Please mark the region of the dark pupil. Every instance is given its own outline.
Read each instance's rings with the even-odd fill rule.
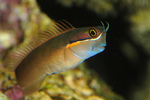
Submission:
[[[94,30],[92,30],[90,34],[92,35],[90,36],[95,36],[96,34]]]
[[[93,32],[92,30],[91,35],[94,36],[95,34],[94,30]]]

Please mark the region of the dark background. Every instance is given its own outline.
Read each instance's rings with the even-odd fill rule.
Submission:
[[[109,22],[110,26],[110,27],[107,34],[107,46],[104,52],[97,55],[86,60],[87,63],[90,68],[95,70],[99,75],[112,89],[112,90],[121,95],[127,99],[128,99],[131,93],[133,87],[138,87],[142,84],[142,80],[141,77],[144,77],[146,73],[146,65],[145,65],[148,59],[148,56],[140,46],[134,43],[134,41],[130,38],[129,33],[130,35],[129,30],[131,26],[131,23],[124,19],[125,16],[131,14],[125,6],[122,10],[117,8],[119,4],[119,3],[113,4],[116,5],[115,11],[116,10],[118,14],[116,17],[114,17],[108,14],[108,15],[104,17],[101,15],[99,15],[92,11],[88,9],[83,5],[83,6],[78,7],[74,5],[70,7],[65,7],[58,3],[54,0],[37,0],[38,3],[42,11],[48,15],[48,16],[56,21],[58,21],[64,19],[71,23],[74,27],[79,27],[94,26],[101,25],[100,21],[103,21],[106,25],[105,21]],[[132,62],[120,51],[120,46],[121,48],[123,41],[128,41],[137,51],[139,56],[137,60]],[[141,68],[142,65],[142,70]]]

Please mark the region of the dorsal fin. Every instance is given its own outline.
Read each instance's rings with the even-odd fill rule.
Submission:
[[[13,51],[12,51],[8,54],[4,60],[4,65],[6,68],[7,69],[10,71],[14,71],[16,68],[25,57],[33,50],[33,46],[26,44],[22,44],[17,48],[13,49]]]
[[[66,32],[70,30],[74,29],[74,28],[70,23],[65,20],[61,20],[63,21],[59,21],[53,25],[52,25],[46,30],[39,34],[39,36],[38,41],[39,39],[41,43],[42,43],[54,37]]]
[[[61,20],[63,21],[60,21],[56,23],[53,25],[52,25],[46,30],[38,35],[37,39],[35,40],[31,43],[25,44],[21,44],[18,48],[13,50],[13,51],[8,54],[4,60],[4,64],[6,68],[10,71],[14,71],[16,68],[27,55],[34,49],[44,43],[52,38],[64,33],[70,30],[74,29],[74,28],[70,23],[65,20]]]

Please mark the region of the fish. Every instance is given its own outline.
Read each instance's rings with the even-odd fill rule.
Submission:
[[[98,26],[86,27],[77,28],[73,27],[70,23],[65,20],[63,20],[56,23],[49,28],[38,35],[37,39],[33,40],[33,42],[19,47],[18,49],[12,52],[10,52],[6,58],[5,63],[5,67],[15,72],[16,79],[18,83],[21,87],[23,91],[23,96],[29,95],[39,90],[46,76],[49,75],[57,74],[64,71],[74,68],[85,60],[97,54],[103,52],[106,46],[106,35],[109,28],[109,24],[107,21],[107,25],[106,29],[104,25],[101,21],[102,25]]]

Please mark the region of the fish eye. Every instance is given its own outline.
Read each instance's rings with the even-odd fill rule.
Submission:
[[[96,30],[92,28],[92,29],[89,30],[89,34],[92,38],[97,36],[97,31]]]

